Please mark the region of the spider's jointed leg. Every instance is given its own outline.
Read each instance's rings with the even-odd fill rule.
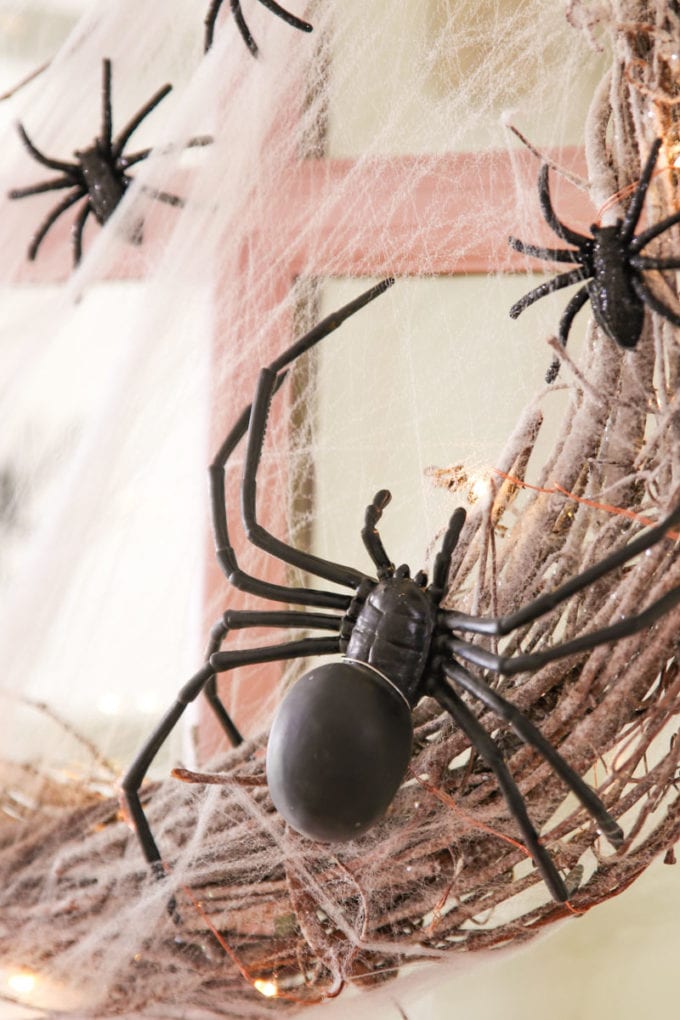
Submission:
[[[585,280],[588,275],[583,269],[579,268],[552,278],[527,293],[512,306],[509,313],[512,319],[516,318],[528,307],[543,297],[555,291]]]
[[[143,780],[153,760],[190,703],[194,701],[216,674],[250,664],[281,661],[315,655],[336,654],[339,649],[339,636],[329,638],[306,638],[282,644],[249,649],[240,649],[229,652],[213,651],[203,665],[180,690],[174,703],[162,718],[140,749],[121,782],[122,795],[147,861],[154,866],[161,861],[161,856],[142,807],[139,792]],[[215,711],[215,701],[210,701],[219,721],[235,745],[243,739],[222,705]],[[220,644],[226,634],[224,622],[220,621],[213,627],[209,648]],[[258,622],[236,621],[243,626],[259,626],[261,617],[257,614]],[[283,614],[296,616],[299,624],[305,625],[301,618],[309,614]],[[162,877],[163,871],[156,868],[157,876]],[[281,621],[282,626],[290,625]]]
[[[449,679],[479,700],[499,718],[508,723],[521,739],[539,752],[577,797],[588,812],[596,821],[601,831],[614,847],[620,846],[624,837],[620,827],[607,811],[601,800],[540,732],[518,709],[481,680],[453,662],[443,662],[443,669]]]
[[[391,500],[391,493],[387,490],[380,490],[366,509],[363,529],[361,534],[364,545],[376,568],[378,578],[382,579],[393,575],[395,568],[385,549],[378,531],[377,526],[384,510]]]
[[[79,190],[65,198],[48,214],[39,227],[33,237],[29,246],[27,256],[30,261],[34,261],[45,237],[58,218],[77,202],[85,197],[85,193]]]
[[[240,0],[230,0],[230,7],[232,15],[242,38],[251,54],[256,58],[259,53],[259,49],[244,18]],[[312,25],[283,8],[274,0],[260,0],[261,4],[292,27],[305,32],[310,32],[314,29]],[[207,52],[211,47],[213,42],[216,19],[224,0],[212,0],[205,19],[205,34],[204,51]]]
[[[588,587],[597,580],[655,545],[672,529],[680,523],[680,504],[661,521],[625,545],[614,551],[606,557],[562,584],[554,590],[537,597],[515,612],[504,616],[492,617],[480,617],[454,611],[445,611],[444,622],[450,631],[463,630],[474,633],[502,636],[527,623],[532,622],[559,605],[572,595]]]
[[[549,854],[542,845],[528,814],[523,798],[496,744],[462,700],[448,685],[441,681],[432,684],[430,693],[451,716],[455,722],[466,735],[472,745],[495,774],[500,788],[520,829],[525,845],[553,897],[562,903],[568,899],[567,889]]]
[[[247,536],[253,544],[282,560],[325,579],[355,589],[365,576],[362,572],[297,549],[270,534],[257,520],[256,500],[257,492],[256,476],[262,452],[271,400],[279,388],[285,369],[296,359],[334,331],[348,318],[379,296],[394,283],[394,279],[390,278],[370,288],[358,297],[324,319],[261,372],[257,386],[255,398],[246,418],[245,411],[211,467],[211,478],[222,473],[227,457],[235,445],[236,435],[247,428],[248,434],[246,457],[241,489],[241,508],[243,521]],[[213,505],[218,557],[225,547],[226,509],[224,494],[217,495],[213,484]]]

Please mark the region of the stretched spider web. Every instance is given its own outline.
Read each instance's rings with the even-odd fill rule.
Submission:
[[[365,506],[382,486],[394,493],[380,530],[392,558],[426,568],[452,509],[466,504],[469,520],[453,563],[448,603],[470,613],[508,612],[605,556],[679,499],[677,338],[670,324],[649,313],[638,349],[624,354],[581,313],[556,384],[543,384],[566,291],[536,304],[513,324],[507,310],[546,268],[515,257],[507,233],[530,240],[542,229],[536,182],[542,157],[554,160],[554,208],[578,229],[622,214],[613,197],[634,185],[654,137],[664,137],[663,157],[647,198],[648,223],[674,211],[679,13],[668,2],[509,2],[487,5],[436,0],[296,4],[315,32],[293,33],[260,4],[243,7],[261,53],[253,60],[223,4],[212,50],[203,57],[202,10],[178,0],[147,11],[125,1],[89,5],[42,74],[6,101],[1,194],[38,178],[13,124],[19,119],[42,150],[65,160],[98,131],[99,96],[83,87],[110,57],[114,71],[114,120],[121,124],[168,80],[174,92],[141,128],[134,146],[157,146],[105,231],[86,232],[83,264],[71,274],[69,213],[59,218],[33,266],[24,257],[34,231],[55,202],[49,194],[2,206],[2,479],[2,747],[0,961],[3,975],[36,977],[33,991],[5,985],[4,998],[31,1004],[36,1016],[257,1017],[317,1003],[328,1014],[361,988],[396,1002],[418,962],[443,975],[461,955],[524,944],[572,912],[582,913],[625,890],[678,840],[676,613],[643,636],[495,683],[596,787],[627,835],[623,851],[614,855],[544,762],[475,705],[502,748],[541,835],[574,894],[569,906],[554,904],[527,857],[493,776],[432,702],[417,707],[412,769],[384,822],[355,844],[322,847],[289,832],[271,808],[262,765],[267,725],[283,689],[302,668],[252,668],[225,682],[224,697],[249,740],[230,753],[198,703],[161,753],[145,791],[145,806],[169,869],[166,883],[153,881],[119,809],[114,785],[140,742],[199,663],[209,626],[236,599],[211,562],[205,470],[224,432],[252,397],[257,371],[298,334],[381,275],[396,274],[398,284],[297,367],[277,397],[257,485],[263,516],[293,543],[369,571],[359,536]],[[504,644],[506,653],[544,648],[634,612],[680,582],[673,536]],[[297,579],[248,546],[234,525],[244,569],[287,584]],[[227,783],[184,783],[168,774],[174,764],[226,776]],[[180,194],[186,205],[168,211],[152,200],[154,190]],[[674,276],[649,277],[667,303],[676,301]],[[233,507],[242,460],[237,456],[226,474]],[[669,256],[678,233],[660,237],[654,252]],[[188,138],[212,133],[213,145],[189,151]],[[233,645],[273,640],[264,633],[233,636]],[[166,911],[170,892],[177,898],[179,925]],[[141,223],[143,244],[128,242]]]

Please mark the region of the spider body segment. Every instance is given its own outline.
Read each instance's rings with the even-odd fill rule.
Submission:
[[[212,519],[217,558],[231,586],[271,602],[303,607],[295,610],[227,610],[213,627],[203,664],[180,690],[175,701],[143,745],[123,779],[122,792],[145,857],[160,876],[165,874],[158,848],[141,804],[139,790],[150,764],[189,703],[203,692],[226,734],[235,746],[243,739],[217,694],[216,675],[249,664],[333,655],[333,660],[313,667],[295,683],[280,704],[271,729],[267,754],[267,780],[274,804],[295,829],[324,841],[342,841],[361,834],[384,815],[405,775],[411,753],[412,710],[424,695],[436,699],[494,774],[527,849],[552,896],[560,902],[568,898],[567,886],[539,837],[497,743],[479,721],[469,702],[482,705],[546,760],[613,846],[620,846],[624,834],[600,799],[528,718],[468,666],[506,675],[538,669],[550,662],[638,633],[680,603],[680,585],[637,614],[548,649],[510,656],[490,652],[463,635],[504,636],[536,620],[594,582],[657,543],[680,518],[680,506],[656,526],[565,583],[506,616],[482,617],[442,608],[452,554],[459,541],[466,517],[462,507],[453,512],[433,563],[430,580],[421,570],[412,577],[407,566],[394,568],[376,528],[391,496],[381,489],[366,509],[362,537],[376,576],[295,548],[266,531],[257,518],[257,477],[270,405],[292,362],[392,284],[388,279],[325,319],[261,371],[253,403],[241,413],[210,466]],[[226,462],[245,436],[246,450],[241,486],[241,513],[247,539],[272,556],[347,591],[277,585],[243,572],[231,544],[224,483]],[[221,648],[232,630],[257,627],[292,629],[315,635],[263,646],[230,650]]]
[[[38,163],[59,173],[58,177],[21,188],[12,189],[9,194],[10,199],[19,199],[50,191],[64,190],[68,193],[43,220],[32,239],[27,253],[29,260],[34,261],[46,236],[57,219],[80,200],[84,203],[75,220],[72,231],[72,249],[74,266],[80,262],[82,255],[83,233],[87,219],[92,214],[100,225],[104,226],[118,205],[134,178],[129,172],[131,167],[149,157],[151,149],[145,149],[126,156],[124,150],[132,134],[169,93],[172,87],[166,84],[141,108],[117,136],[113,137],[111,95],[112,68],[110,60],[104,58],[102,74],[102,121],[101,132],[91,145],[74,153],[76,162],[68,162],[51,158],[43,154],[30,139],[23,125],[18,125],[19,134],[26,149]],[[181,198],[163,191],[148,190],[153,198],[174,206],[184,205]],[[205,136],[189,140],[188,147],[208,144],[211,140]],[[137,227],[130,239],[138,244],[141,239],[141,227]]]
[[[230,0],[231,12],[242,38],[252,55],[256,58],[260,52],[243,15],[240,0]],[[307,22],[289,12],[273,0],[258,0],[263,6],[291,26],[303,32],[313,32],[313,26]],[[205,19],[205,33],[204,52],[208,51],[213,44],[216,19],[224,0],[212,0]]]
[[[511,307],[510,316],[516,319],[524,309],[549,293],[579,283],[583,284],[567,304],[559,323],[558,340],[565,347],[575,315],[589,299],[597,324],[613,342],[626,349],[633,349],[639,341],[644,323],[645,305],[675,325],[680,325],[680,315],[663,302],[648,285],[643,275],[646,270],[680,269],[680,258],[657,258],[640,254],[645,245],[680,221],[680,212],[671,215],[636,236],[635,232],[661,145],[661,138],[653,144],[624,218],[609,226],[592,225],[590,237],[573,230],[559,220],[552,206],[549,188],[549,167],[544,163],[539,174],[539,196],[544,219],[561,240],[573,245],[575,249],[550,249],[526,243],[514,237],[509,238],[510,247],[520,252],[549,261],[572,263],[578,267],[559,275],[530,291]],[[559,361],[555,358],[548,371],[546,381],[552,382],[559,371]]]

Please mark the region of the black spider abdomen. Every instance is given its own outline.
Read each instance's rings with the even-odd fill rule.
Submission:
[[[78,159],[84,182],[87,188],[89,201],[95,217],[100,225],[104,225],[117,207],[125,191],[122,175],[112,166],[111,161],[102,154],[97,147],[95,146],[76,154]]]
[[[411,757],[412,741],[411,711],[401,695],[372,669],[361,663],[338,661],[318,666],[301,677],[286,695],[275,716],[269,736],[266,766],[269,791],[279,813],[300,833],[324,842],[347,841],[363,833],[383,815],[399,788]]]
[[[421,695],[420,684],[427,662],[436,618],[436,609],[430,597],[415,581],[408,577],[394,576],[378,582],[368,595],[354,625],[345,653],[348,659],[355,659],[370,664],[396,685],[413,707]]]
[[[627,244],[621,239],[619,226],[602,227],[592,226],[594,240],[592,252],[593,279],[587,285],[594,315],[598,323],[609,338],[624,348],[634,348],[639,340],[644,322],[644,306],[632,285],[632,277],[635,271],[628,263]]]

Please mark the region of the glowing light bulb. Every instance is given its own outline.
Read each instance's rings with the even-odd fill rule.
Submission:
[[[97,705],[98,710],[103,714],[109,716],[116,716],[120,711],[122,704],[120,696],[113,692],[105,692],[100,698]]]
[[[272,998],[277,996],[278,989],[275,981],[270,980],[256,979],[253,984],[256,990],[265,997]]]
[[[489,492],[489,481],[487,477],[482,476],[478,476],[475,478],[471,479],[471,491],[475,499],[482,499]]]
[[[16,995],[28,995],[35,989],[37,981],[36,975],[29,971],[23,970],[9,975],[7,979],[7,985]]]

